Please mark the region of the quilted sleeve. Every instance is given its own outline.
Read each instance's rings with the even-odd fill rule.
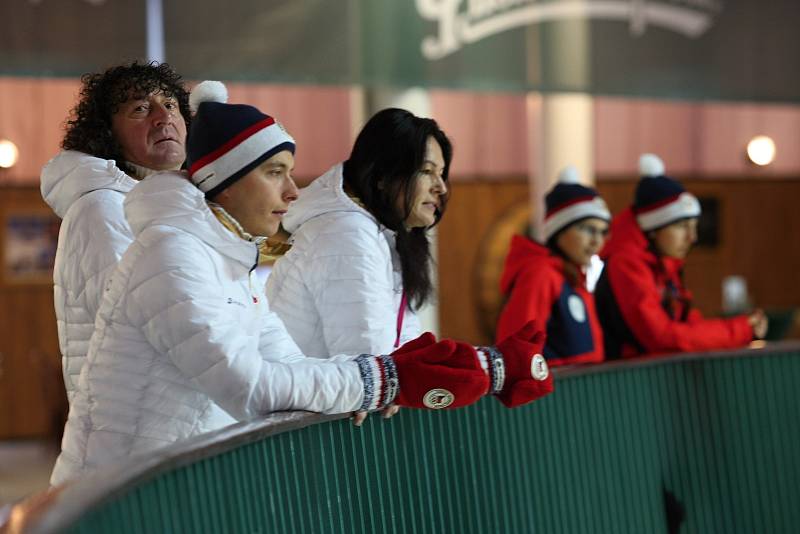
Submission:
[[[98,191],[89,194],[77,201],[68,212],[62,224],[54,272],[54,299],[59,328],[60,347],[63,359],[63,369],[66,388],[70,393],[76,389],[78,377],[88,349],[88,343],[94,329],[94,320],[100,305],[106,285],[119,260],[132,241],[132,235],[122,212],[121,193],[110,191]]]
[[[215,278],[214,263],[203,243],[188,237],[184,239],[160,240],[145,253],[147,268],[141,269],[129,295],[138,316],[144,321],[142,328],[147,339],[160,353],[165,355],[201,390],[234,417],[241,419],[280,410],[304,410],[328,413],[340,413],[352,411],[362,404],[363,386],[357,364],[352,361],[330,361],[299,357],[293,344],[281,343],[275,347],[293,352],[288,359],[262,357],[261,350],[268,348],[261,342],[262,330],[248,332],[240,325],[236,315],[226,313],[225,296]],[[282,328],[274,324],[278,335]]]
[[[395,303],[395,288],[390,253],[383,237],[379,233],[359,228],[338,233],[335,239],[324,239],[324,233],[315,242],[302,275],[320,317],[324,339],[329,354],[386,354],[392,351],[397,333],[397,309]]]

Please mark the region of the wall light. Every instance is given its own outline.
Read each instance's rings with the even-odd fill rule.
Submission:
[[[760,166],[765,166],[770,164],[774,161],[776,153],[776,147],[774,141],[769,137],[762,134],[751,139],[747,146],[747,155],[749,160],[753,163]]]
[[[0,139],[0,168],[11,168],[18,162],[19,152],[17,146],[9,140],[4,139]]]

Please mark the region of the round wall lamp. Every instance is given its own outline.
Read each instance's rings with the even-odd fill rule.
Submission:
[[[766,166],[770,164],[774,161],[776,153],[776,147],[774,141],[769,137],[762,134],[751,139],[747,146],[747,154],[749,161],[759,166]]]
[[[17,146],[12,141],[5,139],[0,139],[0,168],[11,168],[18,162],[19,152]]]

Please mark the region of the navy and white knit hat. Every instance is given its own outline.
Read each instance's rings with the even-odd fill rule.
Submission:
[[[659,157],[653,154],[643,154],[639,161],[639,167],[641,178],[636,190],[633,209],[639,227],[645,232],[657,229],[684,219],[698,217],[701,212],[700,204],[696,197],[690,193],[677,181],[665,175],[665,170],[663,162]]]
[[[209,198],[214,196],[269,158],[284,150],[295,151],[295,141],[276,120],[252,106],[240,104],[227,104],[227,88],[219,81],[205,81],[195,86],[190,95],[190,108],[194,113],[187,141],[187,165],[192,182]]]
[[[545,197],[546,212],[544,224],[545,243],[560,231],[573,223],[586,218],[597,218],[607,221],[611,220],[610,213],[605,202],[593,188],[580,184],[577,168],[569,165],[560,172],[558,182]]]

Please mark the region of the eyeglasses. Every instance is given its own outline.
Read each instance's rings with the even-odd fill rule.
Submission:
[[[609,230],[608,226],[600,228],[591,224],[585,223],[579,223],[576,227],[576,229],[591,238],[599,237],[605,239],[609,234]]]

